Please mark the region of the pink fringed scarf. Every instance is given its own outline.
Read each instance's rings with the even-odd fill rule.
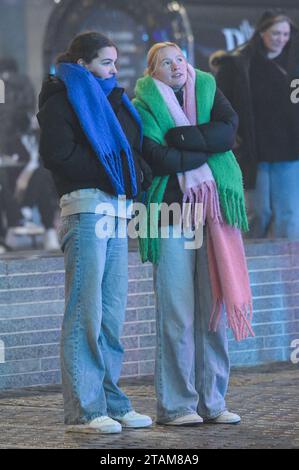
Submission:
[[[250,334],[255,336],[251,326],[252,316],[252,298],[246,261],[243,243],[240,230],[224,223],[221,213],[216,183],[208,164],[204,164],[200,168],[177,175],[183,195],[183,213],[184,221],[189,220],[189,224],[193,224],[197,227],[200,222],[207,223],[208,258],[213,300],[213,308],[210,321],[210,330],[216,331],[220,319],[223,303],[225,306],[228,325],[232,330],[237,341],[244,339]],[[188,63],[188,76],[184,91],[184,111],[180,106],[171,87],[156,79],[154,81],[168,107],[169,111],[177,126],[190,125],[197,125],[195,87],[195,72],[192,66]],[[201,202],[203,209],[202,213],[196,209]]]

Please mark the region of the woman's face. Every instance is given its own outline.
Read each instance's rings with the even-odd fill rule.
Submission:
[[[153,76],[154,77],[176,90],[180,89],[181,87],[185,85],[187,78],[187,62],[180,50],[173,46],[169,46],[160,50],[159,54],[158,63]]]
[[[268,51],[269,52],[278,55],[280,54],[286,45],[290,38],[291,29],[290,25],[287,21],[283,21],[275,24],[262,33],[261,34],[264,44]]]
[[[98,56],[94,59],[88,64],[83,64],[87,69],[96,76],[103,79],[107,79],[112,77],[113,75],[117,74],[116,64],[117,60],[117,50],[113,47],[103,47],[98,52]]]

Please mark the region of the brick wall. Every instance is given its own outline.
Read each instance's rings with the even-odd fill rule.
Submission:
[[[246,243],[246,253],[254,302],[254,326],[255,338],[250,338],[240,343],[235,342],[229,334],[230,356],[232,365],[252,365],[278,361],[289,361],[292,350],[291,343],[294,339],[299,339],[299,242],[287,243],[289,242],[266,242]]]
[[[0,389],[56,383],[60,383],[59,360],[59,341],[64,303],[64,283],[63,260],[61,256],[39,255],[14,258],[7,256],[0,260],[0,350],[4,344],[5,362],[0,364]],[[254,299],[254,330],[257,336],[237,344],[229,333],[230,356],[232,365],[253,365],[269,362],[289,360],[292,350],[290,346],[293,339],[299,339],[299,242],[246,243],[246,251]],[[125,348],[125,357],[122,376],[135,376],[152,374],[154,370],[155,338],[154,297],[152,286],[152,268],[150,264],[141,265],[138,253],[129,252],[129,296],[122,341]]]

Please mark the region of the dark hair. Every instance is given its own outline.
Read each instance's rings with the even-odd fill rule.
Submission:
[[[98,32],[92,32],[85,32],[78,35],[73,39],[68,48],[65,52],[59,55],[56,59],[56,64],[63,62],[73,63],[77,63],[78,59],[82,59],[88,64],[94,59],[98,56],[98,51],[103,48],[108,47],[113,47],[117,49],[116,45],[106,36]]]
[[[294,26],[294,25],[291,19],[286,13],[284,10],[278,9],[274,9],[270,10],[266,10],[262,15],[258,21],[256,25],[256,32],[259,33],[263,32],[270,28],[275,24],[281,22],[287,22],[291,25],[289,26]]]
[[[265,53],[265,47],[260,33],[264,32],[270,28],[275,24],[282,22],[288,22],[291,28],[291,39],[293,34],[293,33],[297,31],[297,28],[295,24],[287,14],[284,10],[276,8],[276,9],[267,10],[263,13],[259,19],[256,24],[255,31],[252,37],[249,41],[249,44],[253,47]],[[285,48],[286,54],[289,49],[291,41],[289,41]]]

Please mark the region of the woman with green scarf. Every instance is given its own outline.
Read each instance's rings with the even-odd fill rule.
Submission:
[[[156,375],[155,380],[158,405],[157,418],[158,423],[168,425],[197,425],[205,421],[216,423],[235,424],[240,422],[239,416],[227,410],[225,400],[229,377],[229,361],[226,331],[226,320],[238,341],[251,334],[252,300],[240,228],[247,231],[247,225],[241,172],[232,152],[238,121],[236,114],[224,96],[216,87],[214,78],[209,74],[193,68],[186,60],[181,50],[176,44],[167,42],[154,45],[148,53],[148,68],[144,78],[139,79],[136,86],[134,103],[142,119],[144,136],[143,153],[155,176],[151,187],[147,193],[147,232],[140,237],[140,249],[143,262],[148,261],[154,262],[154,286],[156,297],[157,331]],[[174,218],[168,221],[169,237],[160,234],[165,225],[163,214],[163,203],[170,204],[179,202],[182,214],[179,221]],[[187,249],[186,241],[190,239],[190,230],[195,238],[201,227],[203,232],[203,246]]]

